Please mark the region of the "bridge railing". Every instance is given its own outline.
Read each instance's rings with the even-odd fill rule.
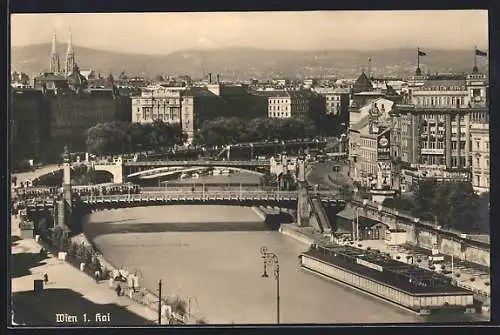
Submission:
[[[241,198],[264,198],[287,199],[295,199],[298,193],[289,191],[281,192],[246,191],[239,192],[237,191],[228,191],[206,192],[201,191],[187,192],[173,192],[151,192],[139,194],[104,195],[90,196],[84,196],[80,198],[84,201],[97,201],[101,200],[106,201],[125,201],[127,200],[138,201],[154,199],[188,199],[221,198],[232,198],[236,199]]]
[[[157,160],[153,161],[147,161],[129,162],[125,162],[125,166],[187,166],[218,166],[222,167],[227,166],[243,166],[262,167],[266,167],[271,164],[267,161],[215,161],[209,160],[199,161],[201,160],[193,161],[159,161]]]

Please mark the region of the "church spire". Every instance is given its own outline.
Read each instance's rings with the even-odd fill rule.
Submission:
[[[57,52],[57,42],[56,33],[54,30],[52,40],[52,54],[58,53]]]
[[[54,31],[52,39],[52,49],[50,59],[50,67],[49,65],[50,72],[55,73],[59,73],[60,71],[60,65],[59,56],[57,48],[57,40],[55,31]]]
[[[71,27],[69,30],[68,46],[66,56],[66,60],[65,69],[66,75],[68,75],[72,73],[75,65],[75,59],[73,47],[72,42],[72,36]]]
[[[68,41],[67,54],[73,54],[74,52],[72,42],[72,32],[70,27],[69,30],[69,34]]]

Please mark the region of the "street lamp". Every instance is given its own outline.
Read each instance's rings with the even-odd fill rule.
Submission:
[[[269,276],[267,273],[267,265],[274,265],[274,276],[276,280],[277,286],[276,298],[277,306],[276,304],[277,312],[277,324],[280,324],[280,282],[279,261],[277,255],[273,253],[267,251],[267,247],[261,247],[260,250],[261,256],[263,260],[264,267],[264,271],[262,275],[263,278],[268,278]]]

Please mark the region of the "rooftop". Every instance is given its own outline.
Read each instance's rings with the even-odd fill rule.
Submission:
[[[438,88],[447,87],[445,88],[456,87],[460,89],[460,90],[465,89],[466,83],[465,77],[464,79],[436,79],[426,80],[423,85],[422,87],[423,89],[430,88]]]
[[[310,250],[304,254],[341,267],[353,272],[412,295],[467,295],[473,293],[469,291],[451,284],[451,280],[445,276],[432,271],[426,270],[413,265],[397,261],[381,253],[374,251],[363,250],[348,246],[343,246],[323,247],[321,246],[316,249]]]
[[[187,89],[186,89],[184,94],[185,96],[202,97],[215,97],[217,96],[208,90],[208,89],[200,87],[191,87]]]

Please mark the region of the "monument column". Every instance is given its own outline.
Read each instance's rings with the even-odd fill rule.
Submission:
[[[63,198],[66,203],[69,207],[71,210],[72,204],[71,183],[71,166],[70,157],[67,146],[65,146],[63,166]]]
[[[300,157],[297,161],[298,168],[297,179],[297,189],[298,193],[297,200],[297,225],[300,227],[304,227],[309,225],[309,219],[308,198],[307,183],[305,179],[305,159]]]

